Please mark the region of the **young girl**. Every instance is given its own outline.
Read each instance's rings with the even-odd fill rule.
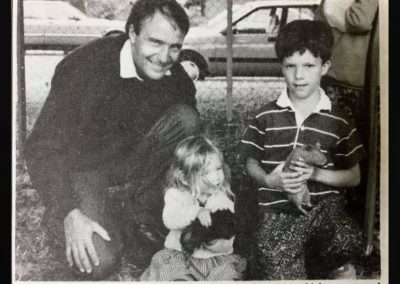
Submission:
[[[211,226],[211,220],[210,213],[223,209],[234,211],[233,195],[229,183],[229,168],[224,164],[222,153],[209,139],[201,136],[191,136],[179,143],[176,149],[169,173],[167,186],[164,199],[165,203],[163,211],[163,222],[170,231],[165,240],[165,248],[154,255],[150,266],[142,275],[140,280],[155,281],[190,280],[200,280],[204,281],[217,280],[241,280],[246,267],[246,261],[243,257],[233,254],[233,244],[234,236],[230,239],[217,239],[195,250],[191,256],[184,255],[180,242],[181,231],[197,218],[203,226]]]

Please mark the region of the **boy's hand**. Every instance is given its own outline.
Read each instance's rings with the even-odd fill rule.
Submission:
[[[314,178],[316,172],[316,168],[315,167],[304,162],[304,161],[301,157],[299,161],[292,161],[289,167],[290,169],[300,173],[302,174],[301,178],[302,177],[304,181],[307,181]]]
[[[202,225],[206,227],[209,227],[211,224],[211,220],[210,211],[208,209],[202,208],[198,211],[197,217]]]
[[[297,171],[295,172],[283,172],[285,162],[283,162],[277,166],[266,179],[268,187],[277,188],[275,189],[280,189],[285,192],[292,193],[297,193],[302,190],[301,186],[305,181],[304,176],[303,178],[303,173]]]

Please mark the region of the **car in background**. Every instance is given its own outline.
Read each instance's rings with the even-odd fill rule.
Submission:
[[[232,12],[233,50],[233,76],[281,76],[281,68],[274,47],[279,30],[287,23],[297,19],[314,19],[314,10],[320,5],[320,0],[266,0],[249,2],[235,6]],[[227,14],[225,10],[208,21],[204,26],[191,27],[185,39],[180,59],[181,63],[189,70],[192,78],[197,79],[202,79],[206,76],[226,76],[227,64]]]
[[[124,29],[125,21],[118,21],[88,17],[88,16],[67,2],[63,1],[25,0],[23,0],[24,26],[24,41],[26,49],[49,49],[69,51],[92,40],[108,35],[121,33]]]

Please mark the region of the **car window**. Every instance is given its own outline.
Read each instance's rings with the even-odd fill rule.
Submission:
[[[298,19],[304,19],[313,20],[314,18],[314,10],[313,8],[305,7],[299,7],[297,8],[289,8],[288,11],[287,23]]]
[[[25,20],[26,19],[43,19],[45,16],[40,6],[31,5],[24,3],[24,11],[23,11]]]
[[[211,29],[222,30],[222,29],[226,29],[227,25],[227,10],[224,10],[212,18],[207,22],[207,27]],[[243,13],[242,5],[238,4],[236,4],[232,6],[232,19],[238,19]]]
[[[236,23],[233,27],[236,33],[241,34],[267,34],[272,36],[276,36],[278,32],[282,13],[282,8],[278,7],[278,8],[272,7],[274,8],[266,8],[258,9],[248,15]]]

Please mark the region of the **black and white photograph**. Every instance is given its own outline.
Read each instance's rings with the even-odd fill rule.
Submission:
[[[36,282],[204,281],[262,281],[268,283],[300,283],[304,284],[349,283],[388,284],[388,0],[12,0],[12,114],[12,279],[13,283]]]

